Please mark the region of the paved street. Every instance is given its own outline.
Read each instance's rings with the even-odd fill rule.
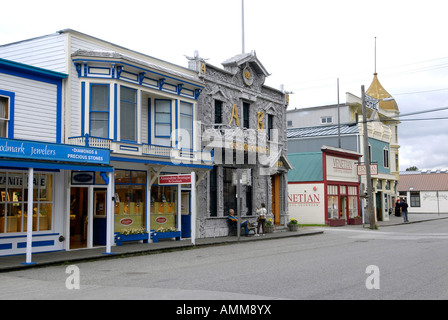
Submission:
[[[377,231],[360,228],[323,228],[323,234],[306,237],[295,237],[264,241],[257,241],[206,247],[196,249],[116,259],[108,259],[76,264],[74,268],[68,265],[29,269],[0,274],[0,299],[211,299],[254,299],[258,300],[293,299],[448,299],[448,259],[446,251],[448,244],[448,219],[385,227]],[[76,274],[73,270],[79,270],[79,289],[76,289]],[[366,282],[380,288],[367,289]]]

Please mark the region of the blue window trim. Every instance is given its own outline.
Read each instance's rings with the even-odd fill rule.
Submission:
[[[118,100],[117,102],[118,94],[118,85],[116,84],[114,84],[114,140],[117,141],[118,137],[118,114],[117,116],[118,110]]]
[[[107,137],[100,137],[103,138],[109,139],[110,135],[110,88],[110,84],[98,83],[90,83],[89,96],[89,118],[88,116],[89,124],[89,132],[90,136],[94,136],[91,133],[91,114],[94,113],[107,113],[108,115],[108,120]],[[108,111],[92,111],[92,86],[107,86],[108,88]]]
[[[122,87],[123,88],[124,88],[135,91],[135,102],[124,100],[122,98],[120,94],[120,115],[121,113],[121,102],[126,102],[131,103],[135,105],[135,126],[134,130],[135,136],[135,140],[132,140],[122,139],[120,131],[120,141],[124,142],[137,143],[138,137],[138,132],[139,128],[138,121],[138,90],[130,87],[124,86],[120,86],[120,92]],[[120,129],[121,127],[121,122],[120,124]]]
[[[148,136],[148,144],[151,145],[152,139],[152,126],[153,128],[151,121],[151,109],[152,111],[151,105],[152,101],[151,98],[148,98],[148,128],[147,132]]]
[[[56,106],[57,107],[56,114],[56,143],[61,143],[62,139],[62,80],[68,78],[67,74],[57,72],[20,63],[0,58],[0,73],[8,74],[14,76],[45,83],[55,85],[57,89]],[[12,111],[10,114],[10,121],[15,118]],[[13,131],[12,134],[9,138],[13,138]],[[8,132],[9,135],[12,132]]]
[[[154,131],[154,136],[157,138],[171,138],[171,136],[163,136],[157,135],[156,130],[158,124],[169,124],[170,126],[170,132],[172,132],[172,100],[168,99],[154,99]],[[157,122],[157,102],[159,101],[168,101],[170,105],[170,122]],[[177,121],[177,116],[176,119]],[[171,147],[171,142],[170,145]]]
[[[123,183],[115,182],[115,185],[133,185],[142,186],[146,186],[147,175],[147,171],[142,170],[124,169],[118,168],[114,170],[117,171],[126,171],[130,172],[131,176],[130,177],[130,182]],[[133,182],[133,173],[136,172],[145,173],[145,176],[146,178],[144,183],[137,183]]]
[[[155,165],[168,165],[176,167],[189,168],[207,169],[209,170],[213,169],[213,165],[208,165],[190,164],[178,163],[174,163],[167,161],[152,160],[140,159],[125,158],[119,157],[111,157],[111,161],[123,162],[138,163],[148,164]]]
[[[81,82],[81,135],[84,136],[86,132],[85,131],[85,93],[85,82]]]
[[[173,80],[176,82],[181,82],[184,84],[190,85],[194,87],[202,89],[206,87],[205,86],[178,78],[170,76],[145,68],[139,67],[139,66],[128,63],[122,61],[119,63],[125,66],[129,66],[145,72]],[[89,62],[93,62],[108,63],[114,64],[117,62],[113,60],[93,59],[72,59],[73,63],[77,64]],[[117,74],[117,78],[119,79],[120,78]]]
[[[194,128],[194,122],[193,122],[195,110],[194,109],[194,104],[182,100],[181,99],[180,104],[185,104],[190,105],[192,109],[192,114],[186,114],[181,112],[180,107],[179,108],[179,119],[181,115],[186,116],[187,116],[191,118],[191,123],[192,133],[191,131],[192,136],[190,137],[191,147],[190,149],[183,149],[186,150],[193,151],[194,141],[194,136],[193,132]]]
[[[14,118],[15,98],[15,94],[16,93],[7,91],[1,90],[0,91],[0,96],[5,96],[9,98],[9,116],[8,127],[7,138],[13,139],[14,137]]]

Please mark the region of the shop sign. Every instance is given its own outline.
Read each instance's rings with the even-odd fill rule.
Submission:
[[[327,180],[338,181],[358,182],[358,177],[356,173],[357,160],[330,156],[326,156],[327,168]]]
[[[133,219],[129,218],[124,218],[120,220],[120,224],[124,226],[129,226],[133,224]]]
[[[71,183],[73,185],[93,185],[94,183],[95,172],[72,172]]]
[[[358,165],[357,168],[357,172],[358,176],[362,176],[367,174],[366,169],[366,165]],[[378,175],[378,164],[371,164],[370,167],[371,175]]]
[[[289,205],[294,206],[309,206],[307,207],[314,206],[319,206],[321,202],[320,198],[320,194],[295,193],[289,193],[288,196],[288,201]]]
[[[191,184],[191,174],[187,174],[181,175],[183,174],[179,175],[168,175],[160,176],[159,179],[159,185],[165,185],[184,184]]]
[[[108,150],[76,146],[58,144],[34,142],[19,140],[15,140],[0,138],[0,157],[20,158],[22,159],[37,160],[58,161],[84,163],[95,164],[110,164],[110,151]]]
[[[159,217],[154,220],[159,224],[165,224],[167,222],[167,218],[163,217]]]

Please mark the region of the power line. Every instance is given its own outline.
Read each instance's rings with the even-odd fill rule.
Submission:
[[[382,73],[383,78],[400,76],[414,73],[430,71],[436,70],[444,68],[448,68],[448,63],[444,63],[442,64],[438,64],[419,68],[406,70],[402,71],[398,71],[394,73]],[[329,82],[335,79],[328,77],[323,78],[307,80],[302,82],[290,83],[284,85],[290,86],[294,89],[294,85],[307,84],[314,82]],[[398,69],[407,66],[415,65],[433,61],[448,59],[448,57],[439,58],[433,59],[407,64],[402,65],[394,67],[382,68],[385,70]],[[326,85],[309,86],[300,88],[301,87],[295,87],[295,90],[299,90],[320,88],[330,86],[330,84]],[[361,72],[349,74],[339,78],[348,78],[357,76],[358,79],[360,76],[365,74],[369,71],[364,71],[366,72]]]
[[[403,95],[414,94],[429,93],[434,92],[438,92],[448,90],[448,88],[441,88],[443,89],[438,89],[423,91],[408,92],[404,93],[397,93],[391,95],[393,96]]]
[[[367,123],[372,122],[393,121],[407,122],[410,121],[418,121],[441,120],[448,120],[448,117],[423,118],[405,119],[398,119],[400,118],[409,116],[441,111],[448,110],[448,107],[443,107],[427,110],[402,114],[397,117],[389,118],[385,119],[383,118],[379,118],[370,120],[366,120]],[[339,124],[330,125],[319,127],[304,127],[290,128],[293,129],[305,129],[316,128],[311,132],[314,134],[326,131],[331,127],[337,127]],[[363,123],[363,121],[354,122],[340,123],[339,126],[347,126],[351,127]]]

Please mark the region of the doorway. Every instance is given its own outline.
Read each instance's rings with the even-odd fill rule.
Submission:
[[[94,246],[101,246],[106,245],[107,231],[107,217],[106,199],[107,189],[102,188],[84,187],[76,187],[72,186],[70,189],[70,213],[69,222],[70,220],[69,236],[70,240],[69,245],[69,249],[79,249],[90,248]]]
[[[340,205],[341,211],[340,209],[341,217],[342,219],[347,220],[348,213],[347,206],[347,197],[345,196],[341,196],[341,207]]]
[[[382,203],[383,193],[381,192],[379,192],[375,194],[376,202],[376,211],[377,221],[383,221],[383,212]]]
[[[271,176],[272,196],[272,206],[271,211],[274,217],[274,224],[276,225],[280,225],[280,177],[278,174]]]
[[[103,189],[95,188],[93,192],[93,245],[106,245],[107,228],[106,209],[106,198],[107,190]]]
[[[84,187],[72,187],[70,191],[70,249],[79,249],[87,247],[88,224],[88,188]]]
[[[181,237],[184,238],[191,238],[191,215],[190,196],[191,192],[189,191],[182,191],[181,194]]]

